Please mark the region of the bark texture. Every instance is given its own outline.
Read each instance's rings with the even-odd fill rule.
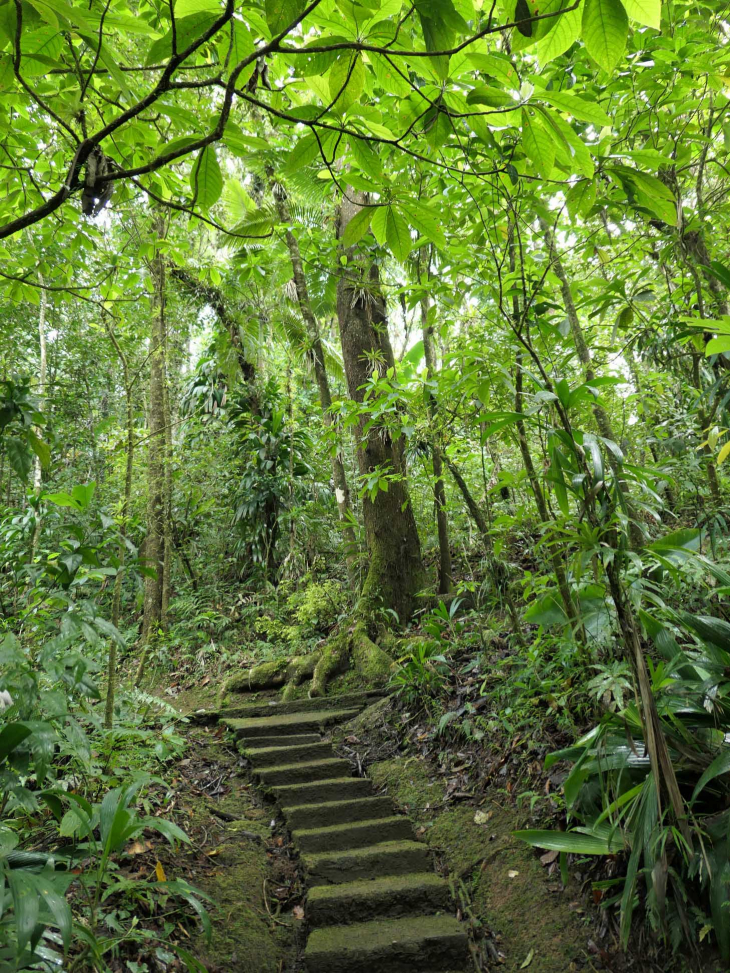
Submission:
[[[372,501],[367,495],[363,501],[363,515],[370,562],[359,605],[360,616],[370,619],[381,607],[395,611],[403,624],[411,617],[416,606],[416,595],[422,585],[423,575],[420,541],[408,490],[402,443],[394,440],[386,428],[368,424],[368,415],[362,415],[357,426],[358,445],[357,457],[360,474],[366,476],[377,470],[396,475],[387,492],[379,491]],[[349,396],[354,402],[363,403],[363,388],[370,379],[375,368],[395,367],[387,327],[385,305],[379,282],[378,268],[366,251],[351,246],[345,253],[347,262],[337,286],[337,313]],[[349,222],[363,206],[365,198],[353,201],[343,200],[338,231],[341,236]]]

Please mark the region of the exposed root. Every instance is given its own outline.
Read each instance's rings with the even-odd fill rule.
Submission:
[[[335,676],[353,668],[357,671],[364,686],[378,686],[387,681],[394,666],[394,660],[369,637],[365,623],[359,620],[350,631],[341,632],[330,639],[323,649],[311,655],[278,662],[264,663],[228,679],[224,687],[224,692],[249,692],[284,687],[283,699],[292,698],[297,687],[306,679],[311,677],[309,696],[313,698],[324,696],[329,682]]]

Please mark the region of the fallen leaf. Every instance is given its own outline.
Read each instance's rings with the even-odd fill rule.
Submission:
[[[167,880],[165,872],[163,866],[158,860],[156,863],[155,870],[156,877],[159,882],[166,882]]]
[[[304,919],[304,914],[305,916],[304,909],[300,906],[295,906],[292,911],[292,913],[295,919],[300,920]]]
[[[559,857],[560,852],[556,850],[547,852],[539,857],[543,865],[548,865],[555,861]]]
[[[519,871],[514,869],[510,869],[508,872],[508,877],[513,878],[511,879],[515,878],[519,875]]]
[[[481,825],[485,824],[492,818],[493,812],[491,811],[477,810],[474,816],[474,823]]]
[[[528,967],[531,963],[534,957],[534,949],[531,949],[522,963],[519,969],[524,969]]]
[[[137,855],[142,854],[149,850],[152,846],[151,841],[134,841],[127,850],[127,854],[132,855]]]

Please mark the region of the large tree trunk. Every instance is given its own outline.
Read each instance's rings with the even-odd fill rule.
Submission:
[[[165,276],[165,266],[162,256],[158,251],[151,262],[150,271],[154,287],[148,397],[148,445],[147,468],[148,493],[145,550],[147,566],[155,573],[145,578],[144,609],[142,632],[143,651],[136,678],[138,685],[143,675],[149,641],[155,637],[163,624],[163,592],[165,579],[167,495],[166,484],[166,368]]]
[[[379,490],[372,500],[367,494],[363,500],[363,515],[370,562],[360,601],[360,613],[369,620],[375,611],[382,608],[395,611],[401,623],[406,623],[416,607],[416,595],[422,585],[423,575],[420,541],[408,490],[402,444],[393,440],[387,428],[373,425],[366,429],[368,416],[362,415],[357,426],[358,439],[357,459],[360,476],[367,477],[376,470],[397,477],[390,481],[387,492]],[[347,263],[337,285],[337,310],[345,371],[350,399],[363,403],[363,388],[370,379],[374,368],[394,367],[393,354],[388,335],[384,300],[380,289],[378,269],[365,250],[352,247],[345,252]],[[340,213],[339,236],[366,201],[362,198],[358,201],[343,200]]]
[[[305,324],[310,345],[311,359],[319,393],[324,423],[328,428],[334,423],[331,411],[332,398],[319,325],[312,307],[297,238],[292,231],[285,190],[280,184],[274,183],[272,189],[280,221],[286,226],[285,234],[300,311]],[[339,442],[337,442],[332,458],[332,468],[336,499],[346,550],[346,558],[350,583],[354,587],[357,576],[357,542],[353,526],[354,518],[351,505],[350,492]]]
[[[434,481],[434,492],[439,550],[439,579],[438,590],[440,594],[448,594],[452,589],[452,562],[449,536],[445,489],[443,475],[443,463],[440,445],[434,441],[431,446]],[[422,333],[424,348],[424,354],[429,380],[435,375],[436,368],[433,335],[433,325],[429,320],[429,295],[425,291],[421,300]],[[436,401],[429,391],[428,396],[429,411],[433,417],[437,416],[438,406]],[[430,279],[430,254],[426,268],[426,279]]]

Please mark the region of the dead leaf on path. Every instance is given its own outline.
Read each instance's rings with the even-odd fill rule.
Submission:
[[[531,949],[523,962],[520,967],[520,969],[524,969],[528,967],[531,963],[534,957],[534,953],[535,953],[534,949]]]
[[[159,882],[166,882],[167,880],[165,872],[163,866],[158,860],[156,863],[155,870],[156,877]]]
[[[477,810],[474,816],[474,823],[480,825],[486,824],[490,820],[493,815],[493,811]]]
[[[210,674],[204,678],[200,684],[201,688],[202,687],[208,684],[211,680]]]
[[[507,874],[508,874],[508,877],[513,879],[517,877],[519,875],[519,871],[514,869],[510,869]]]
[[[144,853],[152,848],[152,842],[148,840],[142,841],[136,840],[127,849],[127,855],[138,855]]]
[[[544,853],[541,857],[540,855],[540,860],[543,865],[548,865],[554,862],[559,856],[560,852],[555,850]]]
[[[300,906],[295,906],[292,911],[292,913],[295,919],[300,920],[304,919],[304,914],[305,916],[304,909]]]

